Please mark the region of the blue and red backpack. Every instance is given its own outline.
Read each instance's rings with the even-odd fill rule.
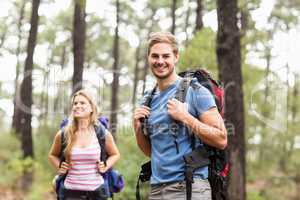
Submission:
[[[228,185],[228,181],[229,163],[228,158],[227,149],[222,150],[208,145],[204,144],[203,152],[199,153],[204,157],[208,158],[208,163],[209,172],[208,179],[211,186],[212,194],[212,200],[228,200],[227,189]],[[210,74],[205,69],[199,69],[194,71],[186,71],[179,73],[179,76],[183,77],[183,79],[187,79],[196,78],[199,83],[203,86],[207,88],[213,96],[219,112],[223,119],[224,117],[225,100],[224,97],[224,90],[222,86],[218,81],[214,80]],[[185,95],[188,88],[189,87],[184,86],[180,89],[182,89]],[[182,99],[178,99],[183,102],[185,101],[185,96],[183,96]],[[193,143],[194,137],[192,137],[192,145]],[[189,86],[191,83],[186,85]]]
[[[228,183],[229,161],[228,163],[227,149],[223,150],[204,144],[204,148],[198,149],[195,148],[195,139],[194,134],[191,134],[191,144],[193,151],[191,154],[183,156],[186,164],[185,176],[186,184],[186,199],[191,200],[192,194],[193,173],[195,169],[205,166],[208,166],[209,172],[208,179],[211,186],[212,194],[212,200],[228,200],[227,191]],[[182,77],[182,79],[176,92],[175,97],[178,101],[185,102],[187,91],[189,87],[199,87],[199,84],[193,84],[192,78],[196,78],[198,83],[208,89],[213,96],[219,112],[224,119],[224,90],[219,82],[213,79],[211,75],[205,69],[199,69],[192,71],[185,71],[178,74]],[[141,170],[138,179],[136,187],[136,199],[140,200],[139,183],[149,181],[151,174],[151,162],[149,161],[141,166]],[[150,107],[151,103],[152,97],[156,89],[156,86],[146,97],[144,105]],[[142,128],[144,132],[147,131],[147,118],[141,120],[142,124]],[[176,124],[171,127],[178,127]],[[178,150],[177,143],[175,143],[177,148]]]

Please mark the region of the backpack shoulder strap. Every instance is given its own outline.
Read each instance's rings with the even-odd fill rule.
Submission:
[[[105,129],[103,125],[99,123],[99,124],[94,126],[96,134],[101,150],[100,160],[106,162],[107,156],[105,148]],[[65,129],[63,128],[61,128],[61,145],[60,160],[60,166],[62,162],[65,161],[64,153],[65,147],[66,149],[65,136]]]
[[[157,85],[155,85],[151,91],[150,89],[149,95],[148,93],[145,97],[145,103],[144,101],[143,105],[150,107],[153,96],[156,91]]]
[[[199,85],[193,84],[192,77],[193,79],[192,73],[187,73],[182,79],[175,94],[175,98],[179,101],[181,102],[185,102],[187,93],[189,86],[195,88],[199,87]],[[194,134],[191,134],[191,145],[192,149],[195,149],[196,138],[195,138]],[[176,130],[175,134],[177,134],[178,130]]]
[[[175,98],[179,101],[181,102],[185,102],[185,100],[188,88],[190,85],[192,78],[188,77],[183,77],[181,81],[180,82],[175,94]]]
[[[149,107],[150,107],[152,99],[157,87],[157,85],[155,85],[153,89],[148,93],[150,94],[146,94],[144,103],[142,105]],[[140,118],[141,124],[141,128],[144,135],[147,135],[147,128],[148,118],[142,118],[141,120]]]
[[[191,78],[189,77],[183,77],[180,81],[179,85],[175,93],[175,99],[176,99],[181,102],[185,102],[187,91],[191,81]],[[174,139],[174,143],[176,148],[176,152],[178,155],[179,151],[179,145],[177,139],[179,128],[179,127],[181,124],[180,122],[173,120],[170,126],[171,133]]]
[[[64,153],[65,147],[66,149],[65,136],[65,130],[63,126],[61,129],[61,149],[59,157],[60,157],[60,161],[59,168],[61,164],[61,163],[65,161]]]
[[[103,125],[99,123],[100,124],[98,124],[94,126],[97,138],[100,146],[101,152],[100,156],[100,160],[104,162],[106,166],[107,153],[105,147],[105,131],[106,131]]]

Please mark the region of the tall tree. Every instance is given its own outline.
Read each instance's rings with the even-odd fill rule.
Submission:
[[[114,137],[116,138],[117,120],[118,106],[118,102],[119,80],[119,19],[120,5],[119,0],[116,0],[116,23],[114,40],[113,49],[114,62],[113,65],[113,80],[111,89],[111,114],[110,118],[111,126],[111,131]]]
[[[85,12],[86,2],[85,0],[75,0],[74,14],[73,29],[73,43],[74,65],[74,69],[72,82],[73,84],[73,90],[72,88],[73,93],[82,88],[83,71],[84,63],[85,50],[86,28],[85,16],[86,16]]]
[[[0,23],[0,49],[8,49],[4,46],[6,39],[7,41],[7,37],[9,37],[9,28],[11,25],[11,24],[6,22],[11,21],[10,18],[10,16],[3,16],[2,18],[1,16]],[[19,5],[16,6],[18,11],[19,11]],[[2,51],[1,54],[2,56]]]
[[[27,56],[25,61],[24,76],[21,86],[21,92],[20,90],[21,95],[20,102],[17,102],[20,107],[22,103],[22,108],[20,113],[22,122],[22,148],[24,157],[32,157],[34,156],[32,136],[32,131],[31,122],[32,118],[31,107],[33,103],[32,98],[32,81],[33,59],[34,51],[36,44],[37,39],[38,23],[39,18],[38,11],[40,0],[32,0],[32,10],[30,23],[31,25],[27,46]]]
[[[20,15],[19,16],[17,28],[18,35],[18,39],[16,53],[16,58],[17,62],[16,67],[16,74],[14,82],[15,92],[13,100],[14,108],[13,116],[12,121],[12,127],[18,135],[20,134],[21,130],[21,128],[20,109],[17,108],[16,101],[17,95],[19,95],[19,85],[20,65],[20,57],[21,49],[22,31],[22,27],[25,9],[25,5],[26,1],[21,1]]]
[[[150,13],[148,18],[149,22],[149,26],[146,26],[147,32],[147,39],[152,31],[156,28],[155,26],[157,22],[157,21],[154,16],[155,16],[157,8],[157,5],[153,5],[150,3],[148,3],[148,6],[151,8],[149,9]],[[145,60],[143,69],[142,74],[142,78],[141,78],[143,82],[142,89],[142,94],[144,94],[146,88],[146,84],[148,71],[148,55],[146,50],[144,53],[144,60]]]
[[[42,114],[40,116],[40,122],[46,124],[48,123],[49,115],[49,91],[50,69],[50,65],[53,64],[54,56],[54,42],[50,44],[49,43],[48,51],[50,55],[48,56],[47,60],[46,69],[43,69],[44,73],[43,78],[43,91],[41,94],[40,100],[40,104],[43,110]]]
[[[299,94],[299,85],[300,87],[299,80],[299,74],[295,73],[294,74],[294,79],[295,81],[293,91],[293,102],[291,111],[292,113],[292,122],[295,123],[296,123],[296,116],[298,112],[297,101]]]
[[[270,74],[272,73],[270,69],[272,57],[271,50],[272,50],[272,46],[271,41],[267,41],[263,43],[264,45],[264,54],[263,56],[266,61],[265,76],[265,83],[264,96],[263,105],[265,105],[262,110],[262,113],[263,117],[268,118],[270,117],[270,107],[268,103],[268,97],[269,99],[271,93],[270,90],[271,90],[270,85],[271,85],[270,80]],[[260,121],[261,126],[263,130],[260,135],[261,135],[261,147],[257,149],[259,149],[259,163],[264,164],[264,162],[263,162],[267,157],[265,149],[266,142],[270,140],[269,139],[266,123],[264,121]],[[271,30],[266,32],[267,38],[273,38]],[[245,35],[245,29],[242,28],[242,34]]]
[[[188,29],[190,25],[189,23],[191,11],[190,4],[190,0],[187,0],[187,4],[186,2],[187,7],[185,21],[185,26],[184,28],[186,37],[185,46],[186,48],[189,40],[189,36]]]
[[[203,7],[202,2],[203,4],[202,0],[197,0],[196,16],[196,21],[195,32],[196,32],[202,29],[203,27]]]
[[[137,88],[139,77],[139,71],[140,71],[139,69],[140,59],[141,61],[140,56],[140,48],[141,50],[140,44],[136,49],[135,58],[136,56],[135,60],[136,60],[134,72],[134,83],[133,90],[132,101],[132,105],[133,109],[135,108],[136,98]]]
[[[243,89],[242,84],[243,84],[241,68],[240,36],[240,32],[237,24],[238,20],[237,18],[238,10],[237,0],[228,1],[226,0],[217,0],[218,29],[217,36],[217,56],[220,80],[224,81],[225,89],[225,114],[226,124],[230,123],[235,128],[232,130],[228,130],[229,143],[228,147],[229,151],[229,159],[231,170],[229,181],[228,195],[230,200],[243,200],[246,198],[245,183],[245,144],[244,121],[244,112]]]
[[[279,157],[279,167],[282,172],[286,173],[287,171],[287,161],[290,155],[289,148],[289,147],[291,143],[289,142],[290,138],[289,136],[290,134],[290,110],[290,80],[289,82],[290,76],[290,68],[288,64],[286,64],[286,82],[285,84],[287,88],[286,89],[286,101],[285,116],[286,114],[285,122],[286,126],[285,124],[286,130],[280,134],[282,134],[282,141],[281,145],[280,145],[282,149],[282,153]]]
[[[58,84],[57,95],[54,101],[54,111],[56,112],[60,108],[62,108],[58,106],[62,104],[59,104],[61,100],[62,101],[63,97],[62,99],[63,89],[63,84],[60,83]],[[66,45],[63,45],[61,48],[61,54],[59,63],[61,67],[61,69],[64,69],[66,65]],[[63,107],[65,116],[68,113],[64,111],[66,110],[65,107],[67,106]]]
[[[176,24],[176,14],[177,4],[177,0],[172,0],[171,11],[172,22],[171,31],[172,34],[175,34]]]

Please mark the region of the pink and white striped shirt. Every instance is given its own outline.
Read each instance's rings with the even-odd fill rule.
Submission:
[[[96,189],[104,183],[103,177],[101,175],[98,171],[97,165],[97,161],[99,160],[101,151],[99,143],[95,132],[93,135],[91,145],[87,147],[82,148],[78,147],[73,147],[71,153],[71,166],[67,174],[64,184],[67,189],[87,191],[92,191]]]

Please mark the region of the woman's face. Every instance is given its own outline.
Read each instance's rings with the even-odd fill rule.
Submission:
[[[76,95],[78,96],[75,96],[72,107],[73,116],[76,118],[89,118],[91,115],[92,111],[92,107],[88,99],[85,97],[81,95]]]

